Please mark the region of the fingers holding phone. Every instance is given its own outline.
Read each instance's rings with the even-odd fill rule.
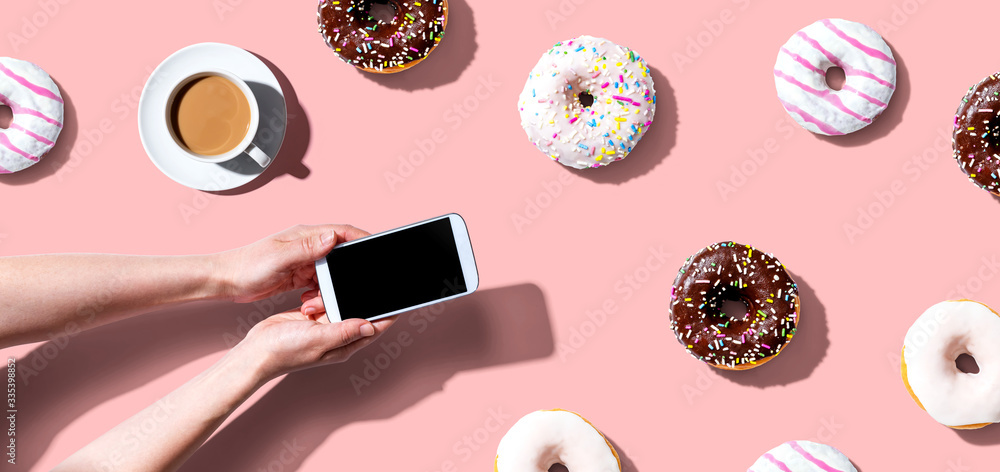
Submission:
[[[325,314],[325,308],[318,288],[305,291],[301,296],[301,304],[300,311],[305,316],[316,321],[327,322],[329,321]]]

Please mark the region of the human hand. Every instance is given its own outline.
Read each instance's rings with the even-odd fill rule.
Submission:
[[[370,322],[362,319],[350,319],[331,324],[325,316],[305,316],[298,309],[270,316],[254,326],[234,350],[241,350],[241,355],[251,359],[257,367],[260,382],[264,382],[283,374],[315,366],[344,362],[359,350],[370,344],[392,325],[395,317]]]
[[[328,253],[336,244],[368,236],[369,233],[349,225],[318,225],[314,226],[298,225],[246,246],[218,254],[219,268],[224,279],[223,297],[238,302],[250,302],[264,299],[284,292],[310,287],[315,288],[317,283],[314,262]]]

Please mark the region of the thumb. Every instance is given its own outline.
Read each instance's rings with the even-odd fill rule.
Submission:
[[[327,255],[337,243],[339,238],[335,231],[331,228],[327,227],[314,227],[300,239],[301,251],[303,258],[310,261],[319,259]]]
[[[372,336],[376,332],[373,326],[369,321],[362,319],[349,319],[340,322],[323,324],[320,325],[319,333],[322,338],[320,342],[325,351],[333,350],[350,344],[358,340]]]

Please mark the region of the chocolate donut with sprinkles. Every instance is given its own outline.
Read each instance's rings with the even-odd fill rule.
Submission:
[[[671,327],[680,342],[691,355],[714,367],[726,370],[745,370],[757,367],[774,358],[793,337],[799,318],[800,304],[797,285],[780,262],[774,257],[749,245],[730,242],[717,243],[705,248],[688,258],[676,277],[671,293],[670,314]],[[742,301],[748,309],[746,314],[722,314],[722,304],[726,301]]]
[[[448,20],[448,0],[320,0],[318,12],[319,31],[325,41],[343,61],[367,72],[387,74],[403,71],[423,61],[442,40]],[[378,15],[372,10],[375,5],[385,5],[393,10],[393,17],[389,20],[387,15]]]
[[[1000,71],[984,79],[970,89],[956,113],[954,125],[953,141],[954,157],[962,169],[973,183],[992,194],[1000,196]]]

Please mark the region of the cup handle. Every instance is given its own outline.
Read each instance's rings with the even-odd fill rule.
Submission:
[[[254,143],[251,143],[245,151],[261,168],[265,168],[271,163],[273,159],[264,152],[257,147]]]

